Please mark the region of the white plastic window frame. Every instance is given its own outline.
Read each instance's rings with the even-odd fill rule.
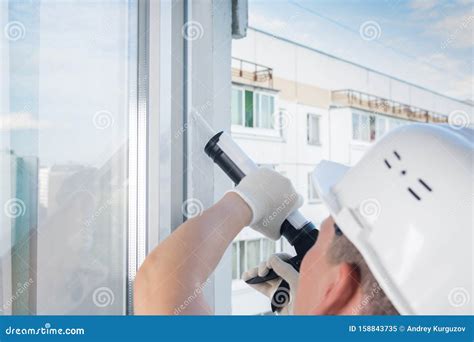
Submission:
[[[313,204],[320,203],[321,201],[321,199],[319,197],[317,192],[313,186],[312,181],[312,177],[311,179],[312,172],[309,172],[307,176],[307,180],[308,196],[308,202],[309,204]]]
[[[391,130],[402,125],[410,123],[408,122],[410,121],[401,119],[394,118],[379,114],[374,113],[370,113],[358,111],[352,111],[351,116],[351,133],[352,137],[351,138],[353,143],[365,145],[369,145],[380,138]],[[362,124],[360,118],[364,116],[367,120],[368,127],[367,127],[369,135],[367,139],[358,138],[354,136],[353,124],[355,114],[359,117],[358,128],[360,135],[362,130],[361,131]],[[370,120],[372,116],[375,120],[374,125],[374,139],[371,139],[371,133]],[[384,130],[381,135],[378,129],[379,120],[384,120]]]
[[[239,135],[250,136],[255,136],[273,138],[281,139],[281,133],[278,127],[278,123],[281,114],[278,109],[278,96],[270,91],[266,91],[262,89],[233,83],[232,89],[233,88],[241,91],[242,100],[242,104],[240,120],[241,124],[236,124],[232,123],[232,133]],[[260,110],[257,111],[256,105],[257,101],[256,100],[257,94],[268,96],[273,99],[273,122],[274,128],[265,128],[259,127],[259,115]],[[245,90],[253,92],[253,127],[249,127],[245,126]]]
[[[237,278],[232,277],[233,282],[240,281],[240,277],[242,273],[246,270],[247,266],[248,258],[248,253],[246,253],[248,243],[254,241],[259,241],[259,262],[266,260],[266,256],[263,255],[264,249],[263,243],[266,241],[270,243],[273,243],[274,247],[274,253],[278,253],[281,252],[281,241],[273,241],[267,238],[263,237],[254,238],[250,238],[241,240],[236,240],[231,244],[236,246],[237,268]],[[241,253],[244,253],[244,265],[241,265],[240,259]],[[240,247],[241,243],[245,247],[243,252]]]
[[[313,146],[321,146],[321,115],[312,113],[307,113],[307,144]],[[314,135],[313,119],[316,119],[318,123],[317,125],[316,140],[313,135]]]
[[[146,253],[150,251],[163,240],[186,219],[182,209],[183,203],[188,200],[198,200],[204,208],[208,207],[224,194],[232,185],[231,181],[215,183],[214,173],[221,172],[203,153],[204,144],[195,128],[195,124],[191,115],[192,111],[198,111],[216,131],[230,130],[231,116],[222,113],[229,113],[231,97],[231,44],[232,10],[230,1],[217,1],[163,0],[161,1],[149,1],[149,68],[148,102],[147,205],[147,230]],[[207,301],[216,314],[231,314],[231,251],[229,247],[203,290]],[[189,34],[197,32],[197,36],[189,37],[185,28],[191,26]],[[202,180],[202,172],[209,176]]]

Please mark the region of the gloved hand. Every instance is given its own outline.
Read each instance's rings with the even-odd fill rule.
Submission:
[[[283,278],[288,283],[290,288],[290,293],[286,290],[280,295],[289,297],[289,302],[285,307],[281,308],[280,315],[289,315],[293,314],[293,309],[299,277],[299,273],[291,265],[284,261],[290,259],[290,255],[283,253],[278,253],[272,255],[268,260],[261,263],[256,267],[249,270],[243,273],[242,278],[244,281],[259,276],[264,277],[272,268],[280,277],[260,284],[248,284],[261,293],[273,300],[273,296]],[[281,307],[281,304],[272,302],[277,307]],[[279,302],[283,298],[276,298]]]
[[[281,224],[293,211],[301,206],[303,202],[302,196],[297,193],[289,179],[272,170],[265,168],[259,168],[259,169],[246,175],[236,187],[231,192],[237,193],[248,205],[251,209],[253,214],[250,227],[273,240],[277,240],[281,237],[280,230]]]

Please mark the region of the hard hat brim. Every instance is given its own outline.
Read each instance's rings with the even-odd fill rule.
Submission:
[[[337,213],[339,210],[338,204],[333,195],[331,191],[334,185],[340,182],[350,167],[342,164],[326,160],[322,160],[315,168],[311,176],[312,180],[312,184],[321,199],[326,205],[331,213]]]

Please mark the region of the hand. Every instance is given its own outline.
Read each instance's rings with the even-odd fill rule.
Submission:
[[[252,287],[272,300],[273,300],[273,295],[276,291],[281,281],[284,280],[289,284],[290,289],[290,293],[283,293],[282,295],[289,296],[289,302],[285,307],[281,308],[280,315],[289,315],[293,314],[293,309],[299,277],[299,273],[289,264],[285,260],[291,259],[290,255],[283,253],[278,253],[271,256],[268,260],[261,263],[256,267],[249,270],[242,275],[242,279],[245,281],[258,276],[264,277],[272,268],[280,277],[260,284],[248,284]],[[278,304],[274,303],[274,305],[278,307]]]
[[[290,214],[302,205],[303,201],[302,196],[297,193],[289,179],[272,170],[265,168],[259,168],[259,169],[247,175],[242,180],[231,192],[235,192],[245,201],[252,211],[252,220],[249,226],[272,240],[277,240],[281,237],[280,230],[281,224]]]

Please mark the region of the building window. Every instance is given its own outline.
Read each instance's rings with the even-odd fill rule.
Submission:
[[[375,132],[377,140],[378,139],[381,137],[386,133],[387,119],[383,117],[377,117],[376,120],[376,127]]]
[[[312,172],[311,172],[309,173],[308,174],[307,180],[308,192],[308,202],[311,203],[319,202],[320,200],[320,199],[316,190],[313,185],[312,179],[311,174],[312,176]]]
[[[244,101],[243,96],[243,92],[241,89],[233,88],[232,91],[231,107],[232,117],[232,124],[239,125],[243,125],[243,103]]]
[[[369,142],[370,140],[369,125],[369,117],[367,114],[359,113],[354,113],[352,114],[353,132],[353,139],[359,141]]]
[[[239,279],[244,272],[252,268],[257,266],[260,262],[265,261],[273,254],[280,250],[279,243],[266,238],[257,239],[234,241],[232,245],[232,279],[236,280]]]
[[[400,126],[409,123],[405,120],[396,119],[392,118],[388,118],[380,115],[374,115],[362,113],[352,113],[352,134],[353,140],[365,142],[372,142],[381,138],[384,134],[393,129]]]
[[[255,110],[257,121],[257,127],[261,128],[272,129],[274,128],[274,115],[273,117],[274,109],[274,97],[266,94],[256,93],[255,95],[256,103]]]
[[[308,113],[307,116],[307,143],[310,145],[319,145],[321,144],[320,137],[320,116],[318,115]]]
[[[253,92],[248,90],[245,90],[245,106],[244,117],[245,127],[254,127],[254,99]]]
[[[252,128],[274,129],[275,96],[261,92],[246,89],[242,89],[234,87],[232,90],[232,124]]]

